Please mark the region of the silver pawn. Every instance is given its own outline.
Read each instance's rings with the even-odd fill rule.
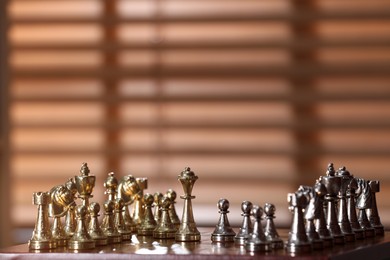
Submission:
[[[271,244],[267,239],[265,236],[262,226],[261,222],[263,213],[263,209],[259,206],[255,205],[252,210],[252,214],[255,220],[253,230],[251,234],[249,236],[245,243],[245,247],[247,251],[253,252],[262,251],[269,251],[272,249]]]
[[[369,218],[371,225],[375,230],[375,235],[378,236],[384,236],[384,227],[381,222],[379,217],[377,205],[376,200],[376,195],[380,190],[380,182],[376,180],[374,181],[369,181],[370,189],[371,187],[372,199],[372,203],[371,208],[368,209],[369,217]]]
[[[211,235],[211,240],[214,242],[234,242],[234,238],[236,234],[231,227],[227,216],[227,213],[229,213],[229,201],[226,199],[220,199],[217,204],[217,205],[219,209],[220,217],[218,223],[215,228],[214,232]]]
[[[349,184],[348,187],[346,195],[347,197],[347,210],[348,216],[353,232],[355,233],[356,239],[364,239],[365,237],[365,233],[363,228],[359,224],[356,212],[356,194],[355,192],[358,188],[358,184],[356,178],[353,178]]]
[[[266,223],[264,233],[266,237],[267,240],[271,243],[271,247],[274,249],[279,249],[283,248],[284,244],[282,239],[280,238],[278,233],[277,232],[273,219],[275,218],[275,213],[276,209],[274,205],[270,203],[266,203],[264,207],[264,211],[266,216]]]
[[[372,202],[372,195],[368,181],[367,181],[363,179],[358,179],[358,186],[360,191],[356,203],[356,207],[357,207],[359,211],[358,216],[358,221],[360,225],[364,230],[366,239],[368,237],[374,237],[375,235],[375,230],[371,225],[370,221],[368,219],[366,211],[367,209],[371,208]]]
[[[289,208],[293,215],[293,219],[291,229],[289,233],[289,237],[286,246],[287,251],[291,253],[305,253],[311,251],[311,245],[306,234],[303,213],[303,208],[305,204],[306,206],[307,200],[306,196],[303,193],[299,191],[295,193],[289,193],[288,196]]]
[[[242,224],[237,234],[234,239],[235,243],[240,245],[244,245],[246,240],[248,239],[249,235],[253,230],[252,223],[250,218],[253,205],[250,201],[243,201],[241,205],[241,207],[243,219]]]
[[[316,221],[315,225],[316,231],[319,235],[323,242],[323,244],[325,248],[334,246],[333,245],[333,238],[331,235],[326,223],[324,208],[324,198],[327,192],[326,187],[319,181],[321,180],[316,180],[315,189],[316,192],[315,195],[317,198],[316,213]]]

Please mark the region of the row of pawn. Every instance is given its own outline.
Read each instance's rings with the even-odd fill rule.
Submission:
[[[95,176],[89,174],[89,168],[84,162],[80,171],[80,176],[75,176],[63,185],[59,185],[53,188],[48,192],[37,192],[33,194],[33,204],[38,205],[38,215],[32,237],[29,241],[29,249],[34,250],[48,250],[60,247],[67,247],[73,250],[82,250],[124,241],[130,241],[133,234],[151,236],[162,239],[174,237],[177,230],[180,225],[180,220],[176,213],[175,206],[176,192],[170,189],[164,195],[158,192],[153,195],[143,192],[147,187],[147,178],[135,178],[130,175],[124,177],[124,182],[119,183],[111,172],[104,184],[108,198],[103,205],[104,216],[100,226],[99,221],[100,204],[96,202],[89,203],[95,182]],[[134,203],[132,217],[129,212],[128,206]],[[82,201],[82,205],[76,205],[75,200],[78,196]],[[49,216],[53,218],[53,223],[50,228]],[[61,219],[65,215],[65,226],[63,226]],[[153,216],[152,207],[157,207]],[[125,192],[117,192],[120,188]]]
[[[230,225],[226,214],[229,213],[229,201],[226,199],[220,199],[217,204],[219,209],[220,217],[214,231],[211,235],[211,240],[216,243],[226,243],[233,242],[240,246],[244,246],[247,251],[251,252],[276,250],[282,248],[284,244],[282,239],[278,235],[273,219],[275,218],[275,206],[269,202],[265,204],[264,209],[260,206],[254,205],[249,201],[243,201],[241,205],[242,214],[243,218],[241,226],[236,234]],[[264,228],[261,222],[263,219],[263,213],[265,213],[266,222]],[[252,223],[251,217],[254,219]]]
[[[379,192],[379,181],[372,181],[354,177],[344,166],[335,171],[333,163],[329,163],[325,176],[321,176],[316,182],[314,186],[300,186],[296,192],[288,194],[288,198],[289,208],[293,215],[292,225],[286,245],[286,249],[292,253],[309,252],[312,250],[318,250],[335,245],[341,245],[352,242],[358,239],[362,239],[384,235],[384,228],[380,221],[376,200],[376,193]]]

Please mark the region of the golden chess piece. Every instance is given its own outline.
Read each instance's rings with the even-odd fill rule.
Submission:
[[[31,238],[28,243],[30,249],[35,250],[47,250],[56,248],[57,244],[55,239],[53,239],[51,232],[49,220],[48,208],[51,201],[49,194],[44,192],[34,192],[32,198],[33,204],[38,206],[38,212],[34,230]]]
[[[91,237],[95,242],[95,246],[100,246],[107,245],[107,236],[104,234],[99,225],[98,218],[100,209],[100,205],[98,203],[94,202],[92,203],[91,203],[88,209],[91,220],[89,224],[89,227],[88,232]]]
[[[153,232],[153,237],[159,239],[171,239],[175,238],[176,230],[176,229],[174,225],[171,221],[169,215],[169,208],[171,203],[170,199],[166,196],[164,196],[161,201],[161,208],[162,214],[160,222],[157,226],[155,230]]]
[[[49,206],[49,215],[54,218],[52,229],[52,234],[53,238],[57,240],[57,247],[66,246],[69,238],[65,232],[65,230],[62,224],[61,218],[65,215],[69,208],[73,207],[75,204],[74,200],[74,196],[70,190],[64,185],[59,185],[51,189],[50,194],[51,199],[51,203]]]
[[[70,238],[72,237],[74,233],[76,228],[76,224],[75,207],[77,205],[71,205],[73,206],[69,206],[65,217],[65,225],[64,229],[67,236]],[[65,184],[65,185],[69,191],[70,190],[75,199],[76,199],[77,189],[74,178],[70,178]]]
[[[128,230],[123,218],[123,214],[124,208],[125,206],[122,198],[117,198],[115,202],[114,209],[114,213],[115,217],[114,224],[121,235],[122,241],[127,241],[131,240],[132,232],[129,230]]]
[[[101,226],[103,233],[107,236],[107,240],[108,244],[119,243],[122,241],[121,236],[114,224],[114,210],[115,202],[110,200],[107,200],[104,204],[104,217]]]
[[[137,232],[137,227],[130,215],[129,210],[129,206],[133,203],[135,199],[141,191],[141,190],[135,178],[131,175],[128,175],[123,177],[121,181],[119,183],[117,190],[117,198],[122,198],[124,202],[125,206],[125,208],[123,212],[123,217],[128,229],[132,232],[135,233]]]
[[[68,243],[68,248],[72,250],[86,250],[95,248],[95,242],[88,233],[86,224],[86,220],[88,213],[88,209],[84,205],[80,205],[76,207],[76,211],[77,225],[76,230],[74,234]]]
[[[161,213],[162,213],[160,209],[161,203],[162,197],[163,199],[163,194],[159,192],[156,192],[153,197],[154,197],[154,204],[153,204],[155,208],[154,215],[154,219],[158,225],[161,219]]]
[[[190,201],[196,197],[191,195],[194,184],[198,178],[192,170],[187,166],[181,173],[178,177],[178,179],[181,183],[185,194],[180,198],[184,199],[184,204],[181,224],[177,232],[175,237],[176,241],[186,242],[187,241],[200,241],[201,237],[200,233],[197,229],[195,221],[194,221],[192,205],[192,201]]]
[[[132,217],[135,224],[136,224],[137,228],[142,224],[142,221],[144,217],[144,211],[143,204],[144,206],[143,200],[144,190],[147,189],[148,183],[148,182],[147,178],[136,178],[136,181],[139,186],[140,190],[140,192],[135,196],[135,200],[133,208],[133,213]]]
[[[144,204],[144,216],[143,221],[138,229],[138,235],[145,236],[152,236],[157,224],[154,218],[152,211],[153,204],[154,200],[153,195],[146,193],[143,198]]]
[[[92,175],[88,175],[90,174],[90,170],[88,167],[87,163],[83,163],[80,170],[80,176],[75,176],[75,182],[77,190],[79,194],[79,196],[78,196],[82,201],[82,205],[84,205],[87,209],[89,206],[89,199],[93,197],[92,193],[95,185],[96,177]],[[89,212],[86,217],[87,224],[89,223],[90,219]]]
[[[166,194],[171,201],[171,205],[169,209],[169,215],[171,219],[171,221],[175,226],[178,229],[180,226],[180,220],[176,212],[175,205],[173,205],[177,202],[175,201],[177,196],[176,192],[172,189],[169,189]]]

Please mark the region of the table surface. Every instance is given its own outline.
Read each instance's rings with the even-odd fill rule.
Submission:
[[[156,259],[178,259],[191,257],[191,259],[264,259],[291,258],[295,256],[282,249],[269,252],[261,252],[251,253],[246,251],[244,247],[238,246],[233,243],[224,244],[211,242],[211,234],[214,228],[199,228],[201,235],[201,242],[177,242],[171,239],[165,240],[157,240],[150,237],[138,237],[134,235],[131,242],[124,243],[105,246],[82,252],[78,252],[64,248],[58,248],[52,251],[35,252],[29,251],[27,243],[2,249],[0,251],[0,259],[90,259],[128,259],[130,254],[132,259],[148,259],[152,256]],[[379,259],[390,258],[390,232],[385,232],[385,236],[372,238],[354,242],[343,245],[337,245],[331,248],[317,251],[313,251],[309,254],[294,255],[301,258],[312,259]],[[279,230],[280,236],[287,242],[288,230]]]

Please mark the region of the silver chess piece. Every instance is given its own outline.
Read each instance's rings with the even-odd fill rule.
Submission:
[[[185,195],[180,197],[184,200],[184,204],[182,218],[180,226],[176,234],[175,239],[177,241],[183,242],[190,241],[201,241],[201,236],[196,226],[193,215],[192,200],[196,197],[192,195],[192,190],[194,185],[198,178],[192,170],[187,166],[181,173],[178,177],[178,179],[182,185]]]
[[[336,172],[337,176],[341,177],[341,185],[338,197],[339,198],[338,217],[338,222],[341,230],[344,235],[345,239],[345,242],[352,242],[356,240],[356,238],[355,234],[352,229],[348,216],[347,205],[346,195],[348,187],[350,183],[354,177],[350,174],[350,172],[346,170],[346,167],[342,167]]]
[[[259,206],[255,205],[252,210],[252,214],[255,220],[254,223],[253,230],[250,234],[248,238],[245,242],[245,246],[246,250],[251,252],[264,251],[269,251],[272,249],[271,244],[267,239],[265,236],[262,226],[261,222],[263,213],[263,209]]]
[[[95,248],[95,242],[90,236],[87,230],[86,221],[88,213],[88,209],[84,205],[80,205],[76,207],[76,209],[77,227],[75,232],[71,239],[69,241],[68,245],[69,249],[76,250],[86,250]]]
[[[175,238],[176,232],[177,231],[174,225],[171,221],[169,215],[169,208],[171,203],[170,199],[166,196],[164,196],[161,201],[161,208],[162,214],[160,222],[157,225],[154,231],[153,232],[153,236],[154,238],[163,239],[171,239]]]
[[[28,242],[29,249],[34,250],[48,250],[56,248],[57,246],[56,240],[52,236],[50,226],[48,209],[51,201],[50,194],[45,192],[34,192],[32,198],[33,204],[38,206],[38,210],[37,217],[34,230],[32,234],[32,238]]]
[[[384,227],[381,222],[380,219],[377,206],[376,197],[376,193],[380,192],[380,182],[376,180],[374,181],[369,181],[370,189],[371,189],[372,197],[371,202],[372,200],[371,206],[368,210],[369,219],[372,227],[375,229],[375,235],[378,236],[384,236]]]
[[[137,231],[138,235],[145,236],[152,236],[157,224],[154,218],[152,211],[153,204],[154,200],[153,195],[146,193],[143,198],[144,204],[144,216],[143,221],[139,227]]]
[[[266,221],[264,232],[266,238],[271,244],[272,249],[282,249],[284,246],[283,240],[280,237],[277,231],[273,220],[275,217],[275,213],[276,209],[274,205],[270,203],[266,203],[264,207],[264,210]]]
[[[355,192],[358,188],[358,184],[356,178],[353,178],[349,184],[348,187],[346,195],[347,199],[347,210],[348,216],[353,232],[355,233],[356,239],[364,239],[365,237],[365,233],[363,228],[359,224],[356,212],[356,194]]]
[[[358,221],[365,233],[365,237],[374,237],[375,235],[375,230],[371,225],[370,221],[368,219],[366,210],[368,210],[372,205],[372,191],[371,193],[369,182],[363,179],[358,178],[360,179],[357,179],[358,183],[358,196],[356,202],[356,206],[358,210]]]
[[[311,251],[311,245],[306,234],[305,227],[303,212],[303,209],[307,203],[307,199],[304,193],[298,191],[294,193],[289,193],[287,198],[288,200],[290,210],[293,214],[293,218],[291,228],[286,246],[287,251],[291,253],[306,253]]]
[[[323,241],[320,237],[315,227],[314,220],[319,217],[319,216],[323,210],[323,205],[319,199],[316,188],[322,187],[326,191],[323,185],[318,185],[318,182],[314,187],[308,186],[300,186],[298,191],[304,193],[307,199],[306,204],[304,207],[304,218],[306,221],[306,234],[308,239],[311,243],[314,250],[319,250],[323,249],[324,245]]]
[[[91,217],[91,220],[89,224],[88,232],[90,236],[95,242],[95,246],[103,246],[108,244],[108,240],[106,235],[103,232],[100,227],[98,219],[100,208],[100,207],[99,203],[93,202],[94,203],[90,203],[88,210]]]
[[[214,242],[234,242],[234,238],[236,234],[230,225],[227,215],[229,212],[229,201],[226,199],[220,199],[217,204],[219,210],[220,216],[219,220],[212,234],[211,235],[211,240]]]
[[[320,180],[318,179],[315,184],[314,187],[315,192],[314,195],[316,199],[315,201],[314,208],[314,213],[316,221],[315,226],[316,230],[323,242],[323,245],[325,248],[333,246],[333,238],[328,228],[327,227],[325,216],[324,207],[324,198],[327,192],[326,187],[322,184]]]
[[[175,226],[177,228],[181,227],[180,226],[180,220],[176,212],[175,206],[177,194],[176,193],[173,189],[169,189],[166,193],[166,195],[171,201],[171,205],[169,209],[169,215],[171,219],[171,221]]]
[[[242,223],[238,233],[237,234],[234,239],[235,243],[240,245],[244,245],[246,240],[248,239],[250,233],[252,233],[253,229],[252,223],[250,217],[252,212],[253,204],[249,201],[243,201],[241,205],[242,214],[241,212],[241,214],[243,217]]]
[[[333,238],[335,244],[345,244],[345,238],[338,223],[336,211],[336,204],[337,196],[340,190],[342,178],[335,175],[335,171],[332,163],[330,163],[326,172],[326,176],[320,176],[320,180],[324,185],[326,187],[327,193],[325,196],[325,200],[327,205],[327,216],[326,220],[327,222],[327,226]]]

